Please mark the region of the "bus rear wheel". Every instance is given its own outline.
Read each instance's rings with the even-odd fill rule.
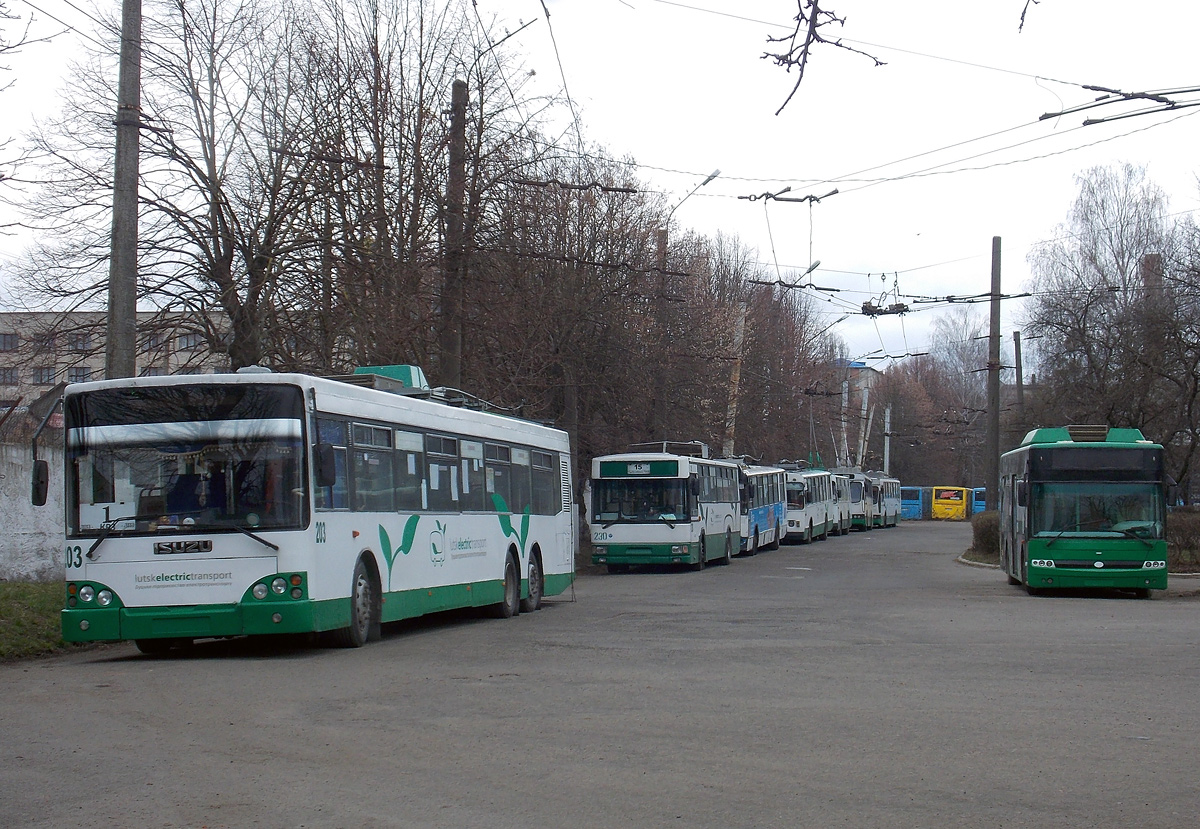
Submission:
[[[533,612],[540,608],[544,593],[544,585],[540,562],[537,555],[531,555],[528,578],[528,597],[520,600],[520,612]]]
[[[512,555],[506,555],[503,590],[503,600],[491,606],[492,615],[497,618],[511,618],[519,613],[520,595],[520,584],[517,566]]]

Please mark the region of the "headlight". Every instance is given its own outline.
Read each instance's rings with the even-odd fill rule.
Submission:
[[[113,599],[113,594],[108,590],[101,590],[97,595],[97,602],[99,606],[106,607],[112,603]]]
[[[79,589],[79,597],[81,601],[86,602],[92,601],[95,595],[95,591],[93,587],[89,585],[85,585]]]
[[[673,545],[671,548],[671,554],[685,554],[689,551],[686,545]]]
[[[268,594],[268,588],[266,584],[262,583],[256,583],[252,590],[253,596],[258,599],[264,599]]]
[[[272,581],[271,586],[272,591],[277,594],[283,594],[287,588],[287,582],[281,577],[277,577]]]

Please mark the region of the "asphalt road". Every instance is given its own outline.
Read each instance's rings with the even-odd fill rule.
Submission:
[[[0,666],[0,826],[311,827],[1177,827],[1194,825],[1200,808],[1197,687],[1200,581],[1178,581],[1169,594],[1148,602],[1113,593],[1031,598],[994,570],[967,567],[953,560],[971,541],[968,525],[920,523],[775,551],[697,573],[666,571],[581,576],[572,595],[555,599],[539,612],[504,621],[450,613],[386,629],[384,639],[359,650],[326,650],[291,641],[201,643],[187,656],[150,659],[126,644],[50,659]]]

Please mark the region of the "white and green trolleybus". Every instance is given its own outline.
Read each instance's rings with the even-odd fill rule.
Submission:
[[[1002,566],[1011,585],[1024,584],[1031,595],[1050,588],[1125,588],[1149,599],[1152,589],[1167,589],[1167,543],[1165,537],[1165,479],[1162,446],[1144,438],[1138,429],[1100,426],[1071,426],[1030,430],[1019,447],[1000,457],[999,509]]]
[[[708,447],[700,443],[664,442],[631,446],[629,452],[593,458],[591,469],[592,510],[591,515],[592,564],[607,565],[609,572],[621,572],[636,564],[686,564],[699,571],[710,561],[728,563],[741,548],[741,511],[739,495],[739,464],[735,461],[708,458]]]
[[[61,626],[67,642],[133,640],[143,652],[158,652],[199,638],[328,631],[337,643],[357,647],[377,636],[382,623],[460,607],[486,607],[503,617],[537,609],[544,596],[562,593],[574,581],[575,534],[569,439],[564,432],[516,418],[450,405],[433,392],[409,389],[396,377],[412,376],[411,367],[388,366],[336,379],[260,370],[220,375],[133,378],[68,385],[62,402],[66,458],[66,594]],[[34,501],[45,502],[46,461],[35,463]]]

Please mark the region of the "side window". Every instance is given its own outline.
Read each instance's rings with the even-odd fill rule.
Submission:
[[[531,451],[523,448],[513,448],[511,452],[512,466],[511,489],[512,497],[509,502],[510,512],[520,514],[528,508],[532,513],[531,466]]]
[[[489,509],[512,511],[512,486],[513,480],[511,460],[512,450],[506,446],[488,443],[484,446],[485,469],[485,486]]]
[[[452,438],[435,435],[427,435],[425,441],[426,449],[428,509],[435,511],[449,512],[458,511],[460,494],[459,484],[458,441]]]
[[[483,450],[482,442],[463,440],[459,442],[461,462],[461,486],[460,509],[467,511],[481,511],[492,508],[489,500],[485,502]]]
[[[531,452],[532,458],[532,472],[533,496],[532,513],[542,515],[553,515],[558,513],[561,502],[559,488],[559,477],[557,459],[555,453],[536,451]]]
[[[317,423],[317,443],[331,444],[334,448],[336,477],[333,486],[316,489],[315,505],[316,509],[347,509],[349,505],[349,496],[347,457],[347,424],[341,421],[318,418]]]
[[[394,511],[394,491],[391,443],[392,433],[389,428],[355,423],[352,428],[353,445],[352,462],[354,495],[354,509],[360,511]]]
[[[396,430],[395,435],[396,462],[395,469],[395,494],[397,511],[414,512],[427,508],[424,475],[424,440],[421,434]]]

